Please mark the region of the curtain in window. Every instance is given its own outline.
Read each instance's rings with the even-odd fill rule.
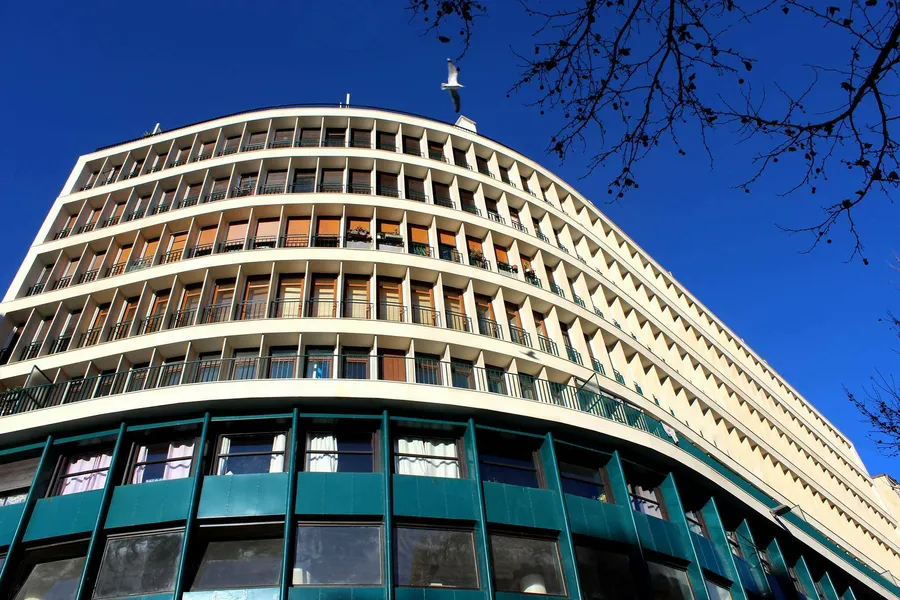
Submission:
[[[66,475],[74,475],[65,479],[59,495],[64,495],[100,489],[104,486],[108,475],[108,470],[111,460],[111,455],[107,454],[88,456],[79,458],[70,462],[66,470]],[[107,469],[107,470],[85,473],[97,469]]]
[[[312,472],[322,472],[333,473],[338,472],[338,464],[339,458],[337,452],[337,440],[335,436],[323,434],[317,434],[311,436],[309,440],[308,450],[314,454],[308,454],[307,465],[307,471]]]
[[[269,473],[280,473],[284,471],[284,453],[286,446],[286,434],[279,434],[275,436],[273,443],[273,452],[280,452],[280,454],[273,454],[270,460]]]
[[[172,460],[166,463],[163,476],[163,480],[172,480],[185,478],[190,475],[191,461],[194,448],[193,443],[188,444],[180,442],[178,443],[170,444],[166,459],[187,459],[185,460]]]
[[[441,441],[412,438],[399,438],[397,442],[397,454],[427,455],[429,457],[415,456],[397,456],[397,474],[452,478],[459,478],[459,466],[457,456],[457,445],[451,441]]]

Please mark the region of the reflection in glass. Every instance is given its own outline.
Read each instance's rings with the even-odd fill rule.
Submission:
[[[496,590],[505,592],[551,595],[562,595],[566,593],[557,544],[556,540],[527,538],[523,537],[491,534],[491,552]]]
[[[263,539],[211,541],[206,545],[198,569],[189,591],[215,590],[233,588],[271,587],[279,585],[281,572],[283,540],[279,538],[267,538]]]
[[[14,600],[74,600],[78,584],[85,561],[85,556],[61,560],[41,563],[34,566],[16,596]]]
[[[588,546],[578,545],[576,549],[576,556],[581,587],[584,600],[630,600],[639,596],[632,575],[628,556],[624,554],[600,549]]]
[[[686,571],[673,567],[654,562],[648,560],[647,565],[650,575],[650,579],[654,598],[661,600],[693,600],[693,595]]]
[[[110,539],[107,544],[94,592],[94,598],[120,598],[125,596],[161,593],[173,591],[178,558],[180,554],[183,532],[175,532]]]
[[[474,536],[472,531],[442,530],[407,527],[397,527],[396,532],[395,561],[396,585],[414,587],[436,587],[474,589],[479,588],[474,549]]]
[[[298,527],[292,581],[294,585],[382,585],[382,566],[380,526],[346,526],[334,525],[322,526],[302,525]]]

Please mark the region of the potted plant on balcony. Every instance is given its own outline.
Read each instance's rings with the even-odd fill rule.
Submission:
[[[378,232],[378,240],[383,243],[393,245],[402,245],[403,239],[399,232]]]
[[[356,227],[347,231],[347,237],[348,241],[355,241],[370,242],[372,238],[371,237],[369,230],[361,226]]]

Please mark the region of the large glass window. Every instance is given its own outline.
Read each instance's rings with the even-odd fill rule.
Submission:
[[[374,525],[302,525],[298,526],[292,579],[293,585],[337,585],[358,586],[382,584],[381,527]]]
[[[650,575],[650,580],[653,591],[653,597],[658,600],[690,600],[694,598],[686,570],[654,562],[648,560],[647,565]]]
[[[111,451],[105,450],[64,459],[61,473],[56,486],[56,495],[64,495],[102,489],[106,481],[111,460]]]
[[[340,431],[336,432],[317,432],[308,434],[306,450],[306,471],[334,473],[339,472],[348,472],[365,473],[374,472],[374,434],[370,431]]]
[[[231,435],[225,435],[221,436],[218,449],[216,475],[228,475],[258,473],[280,473],[284,471],[285,460],[286,434],[282,432],[276,433],[262,433]]]
[[[685,510],[685,516],[690,530],[697,535],[704,537],[708,537],[705,524],[705,521],[700,510]]]
[[[483,481],[509,484],[535,488],[542,488],[534,440],[522,437],[504,436],[496,439],[479,438],[479,453],[480,473]]]
[[[507,535],[490,534],[491,551],[496,591],[503,592],[554,595],[562,596],[566,594],[564,578],[562,572],[557,540],[541,539]]]
[[[411,587],[434,587],[475,589],[479,587],[474,545],[474,535],[472,531],[421,528],[416,527],[396,527],[395,572],[396,585]]]
[[[183,440],[175,442],[164,442],[147,444],[138,446],[135,458],[131,481],[132,484],[144,483],[163,480],[171,480],[185,478],[190,476],[194,449],[194,440]]]
[[[729,588],[722,586],[706,579],[705,584],[710,600],[733,600]]]
[[[77,588],[85,562],[85,556],[36,563],[31,569],[15,595],[15,600],[75,600]]]
[[[605,468],[596,468],[583,466],[565,462],[559,463],[562,488],[565,493],[605,502],[611,501],[608,493],[609,487],[606,475]]]
[[[630,600],[639,596],[636,587],[632,574],[629,558],[626,554],[584,545],[576,545],[576,557],[582,593],[585,600]]]
[[[457,440],[431,439],[409,436],[402,436],[395,441],[395,470],[396,474],[449,478],[460,478],[460,469]]]
[[[629,483],[628,487],[631,498],[633,510],[646,515],[662,519],[667,519],[661,497],[661,493],[657,487],[646,487],[640,484],[635,484]]]
[[[229,533],[228,539],[207,539],[198,553],[199,561],[194,578],[189,589],[195,591],[244,588],[273,587],[279,585],[282,566],[283,538],[274,535],[265,537],[236,537],[241,534]]]
[[[38,463],[38,458],[30,458],[0,465],[0,507],[23,503],[34,478]]]
[[[112,538],[108,540],[94,590],[94,598],[121,598],[127,596],[151,594],[170,592],[174,590],[175,576],[183,538],[183,531],[171,532]]]

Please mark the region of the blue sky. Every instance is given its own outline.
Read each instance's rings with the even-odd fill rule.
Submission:
[[[78,155],[101,146],[136,137],[159,121],[165,129],[249,108],[291,103],[338,102],[351,92],[352,103],[405,110],[444,120],[454,120],[450,99],[439,89],[451,51],[410,24],[403,0],[380,3],[339,0],[318,4],[254,2],[250,19],[247,4],[224,0],[213,9],[185,3],[156,3],[153,7],[107,2],[0,3],[3,90],[0,101],[7,139],[0,147],[0,172],[5,210],[17,215],[17,225],[0,235],[0,282],[7,285]],[[576,157],[561,165],[543,152],[556,123],[554,115],[540,116],[518,97],[505,98],[517,64],[508,47],[527,37],[529,24],[514,2],[497,4],[492,18],[485,20],[470,52],[461,65],[463,113],[477,121],[480,132],[525,153],[574,185],[773,366],[855,442],[871,472],[900,474],[897,463],[878,454],[842,391],[842,384],[857,390],[877,370],[900,373],[894,352],[900,344],[877,318],[897,303],[900,274],[889,267],[896,244],[897,207],[877,198],[858,218],[871,266],[843,262],[850,250],[841,240],[807,256],[799,253],[806,241],[783,233],[774,224],[809,225],[823,198],[777,196],[787,183],[777,173],[749,195],[731,189],[747,171],[745,160],[754,147],[720,140],[714,169],[696,152],[685,158],[660,152],[645,165],[640,189],[620,203],[608,205],[603,172],[583,179],[585,162]],[[767,29],[767,46],[790,52],[797,62],[834,51],[814,44],[815,35],[778,26]],[[773,49],[756,71],[783,76],[786,68]]]

